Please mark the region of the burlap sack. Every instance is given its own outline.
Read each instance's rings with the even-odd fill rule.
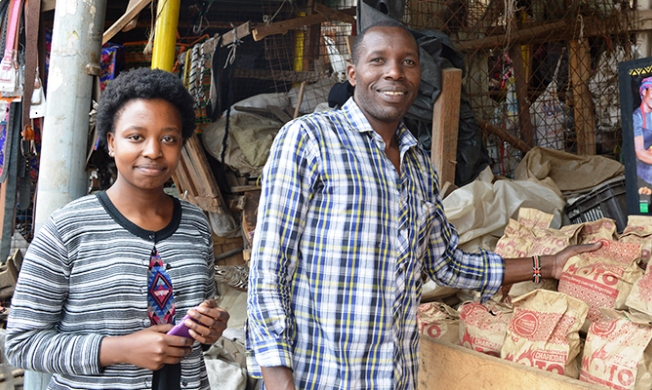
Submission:
[[[460,325],[459,330],[460,344],[465,347],[493,356],[499,357],[505,337],[509,321],[513,314],[513,309],[506,306],[493,303],[490,301],[484,304],[471,301],[462,304],[458,309],[460,316]]]
[[[420,334],[452,344],[459,345],[459,314],[456,310],[441,302],[430,302],[419,305],[417,309],[417,323]]]
[[[578,242],[580,244],[595,242],[602,239],[611,240],[615,240],[617,237],[616,225],[614,220],[607,218],[603,218],[598,220],[589,222],[582,223],[582,228],[579,233]]]
[[[641,255],[640,264],[644,269],[651,258],[652,250],[652,217],[639,215],[629,215],[627,225],[617,241],[630,242],[641,244]]]
[[[631,389],[642,390],[648,390],[652,388],[652,348],[650,344],[652,337],[652,326],[645,320],[638,319],[624,312],[620,313],[614,311],[610,314],[604,311],[605,318],[591,325],[585,343],[580,375],[580,380],[609,387],[615,389],[627,390]]]
[[[640,245],[609,240],[600,240],[604,243],[599,250],[584,253],[570,258],[564,267],[557,290],[587,302],[590,307],[586,322],[582,328],[584,332],[588,331],[589,323],[601,319],[600,308],[625,310],[625,303],[634,283],[643,275],[643,271],[638,267],[637,263],[640,256]]]
[[[514,300],[514,314],[509,324],[505,341],[501,350],[501,358],[511,361],[576,378],[580,375],[576,357],[579,353],[580,339],[578,332],[584,321],[589,308],[586,303],[562,293],[545,290],[536,290]]]

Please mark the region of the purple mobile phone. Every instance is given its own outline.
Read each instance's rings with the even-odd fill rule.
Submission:
[[[192,338],[193,337],[189,335],[189,329],[184,323],[186,319],[189,319],[196,322],[193,318],[186,314],[174,327],[167,332],[168,335],[172,335],[184,337],[188,338]]]

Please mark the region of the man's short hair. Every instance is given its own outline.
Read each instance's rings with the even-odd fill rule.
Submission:
[[[412,34],[408,28],[399,22],[394,20],[384,20],[371,25],[367,27],[355,38],[354,43],[352,49],[352,56],[351,60],[354,65],[358,62],[361,52],[364,46],[363,44],[364,38],[367,32],[372,29],[376,28],[387,27],[396,28],[400,28],[408,32],[412,37]]]

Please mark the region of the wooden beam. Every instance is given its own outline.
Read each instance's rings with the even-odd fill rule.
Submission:
[[[298,29],[303,27],[321,23],[326,21],[337,20],[347,22],[344,20],[340,20],[339,15],[348,15],[351,9],[355,12],[355,8],[351,8],[350,9],[338,11],[334,16],[338,16],[339,17],[330,19],[325,15],[316,13],[308,16],[295,18],[270,24],[265,26],[260,26],[252,30],[252,34],[255,41],[259,41],[267,36],[277,34],[284,34],[291,30]]]
[[[550,32],[566,28],[568,24],[566,20],[561,20],[536,27],[528,28],[511,32],[509,35],[503,35],[491,36],[470,41],[460,42],[455,45],[459,51],[465,52],[488,49],[500,46],[506,47],[518,42],[526,42],[537,36],[544,35]]]
[[[252,69],[236,68],[234,71],[234,78],[244,78],[266,80],[287,81],[285,82],[299,83],[303,81],[314,82],[322,78],[323,74],[315,71],[305,71],[301,72],[272,70],[264,69]]]
[[[355,23],[355,18],[353,15],[330,8],[316,1],[313,9],[315,13],[324,15],[328,21],[339,21],[352,24]]]
[[[578,38],[580,31],[575,25],[575,21],[557,20],[557,21],[513,31],[509,34],[494,35],[483,38],[455,43],[455,47],[462,52],[470,52],[480,50],[487,50],[498,47],[508,47],[516,43],[535,43],[546,41],[569,40],[573,38]],[[601,19],[597,17],[585,17],[583,21],[585,27],[582,31],[583,38],[652,30],[652,10],[623,11],[619,17],[610,17],[606,19]]]
[[[514,74],[517,100],[518,106],[518,118],[521,138],[528,146],[533,146],[533,131],[530,114],[530,103],[528,99],[528,81],[525,74],[524,62],[523,58],[522,45],[516,43],[510,50],[510,54],[512,61],[512,65]]]
[[[127,10],[123,16],[118,19],[111,27],[104,32],[102,40],[102,44],[104,44],[112,38],[120,31],[144,9],[152,0],[137,0],[137,3],[131,8]]]
[[[605,389],[604,387],[584,382],[559,374],[494,357],[457,345],[449,344],[422,335],[420,352],[418,386],[418,390],[457,390],[480,389],[492,390],[511,389],[581,390],[596,390]]]
[[[532,148],[520,139],[517,138],[503,130],[481,119],[477,119],[479,125],[482,130],[489,134],[495,135],[503,141],[510,143],[513,146],[520,150],[524,153],[526,153]]]
[[[138,15],[137,15],[132,19],[122,28],[121,32],[126,32],[134,29],[137,25],[138,19]],[[137,4],[139,0],[129,0],[129,2],[127,6],[127,12]]]
[[[577,155],[596,155],[595,117],[593,104],[591,94],[588,88],[588,83],[591,76],[591,63],[590,48],[588,39],[584,38],[581,42],[574,40],[570,40],[569,65],[569,70],[572,82],[573,96],[574,121],[577,140]]]
[[[239,40],[246,36],[250,35],[250,22],[248,21],[241,24],[235,29],[235,39]],[[220,43],[222,47],[233,43],[234,39],[234,33],[233,29],[223,34]]]
[[[455,173],[459,119],[461,95],[461,90],[462,70],[455,68],[449,68],[441,70],[441,92],[433,107],[433,115],[431,153],[431,158],[438,173],[440,183],[450,182],[455,183]]]

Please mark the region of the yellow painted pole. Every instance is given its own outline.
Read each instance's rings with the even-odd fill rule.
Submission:
[[[175,53],[177,30],[180,8],[180,0],[158,0],[157,15],[153,47],[151,68],[156,69],[160,69],[172,72],[175,60]]]
[[[293,70],[296,72],[300,72],[303,70],[304,54],[305,31],[300,29],[295,31],[295,46],[294,59]],[[302,17],[306,16],[306,12],[298,12],[297,16]],[[292,87],[296,87],[300,85],[300,83],[294,83]]]

